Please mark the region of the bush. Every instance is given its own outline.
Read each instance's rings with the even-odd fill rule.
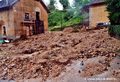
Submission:
[[[112,36],[119,36],[120,38],[120,25],[111,25],[109,29],[109,34]]]
[[[53,11],[49,14],[49,30],[52,31],[60,31],[67,27],[78,24],[83,20],[83,16],[79,15],[81,16],[73,17],[73,16],[70,12],[64,11],[55,10]],[[62,27],[62,28],[61,29],[61,27]]]
[[[108,13],[109,11],[109,16],[108,16],[111,23],[113,25],[120,25],[120,11],[119,13],[120,5],[120,0],[106,0],[107,8]],[[115,27],[116,27],[117,26],[115,26]]]
[[[106,0],[107,10],[109,13],[109,17],[108,15],[111,25],[109,29],[109,34],[112,36],[116,36],[114,37],[119,36],[120,38],[120,12],[117,10],[120,9],[120,0]]]

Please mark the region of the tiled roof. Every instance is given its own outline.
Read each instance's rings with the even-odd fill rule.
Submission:
[[[0,11],[1,11],[11,8],[15,3],[19,1],[20,0],[0,0]],[[49,11],[48,9],[42,0],[37,0],[39,1],[40,1],[40,2],[44,8],[45,8],[48,13]]]
[[[94,4],[104,3],[106,1],[104,0],[92,0],[92,4],[91,2],[92,6]]]
[[[13,5],[18,1],[20,0],[0,0],[0,9],[2,9],[10,7]]]

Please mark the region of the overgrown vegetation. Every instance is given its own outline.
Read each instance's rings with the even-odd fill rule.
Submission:
[[[120,25],[111,25],[109,29],[109,34],[112,36],[116,36],[120,37]]]
[[[63,10],[56,9],[54,5],[52,5],[56,3],[56,0],[50,0],[50,2],[49,6],[48,6],[51,13],[49,15],[49,24],[50,30],[54,31],[57,30],[63,30],[64,28],[69,26],[78,24],[82,22],[84,18],[84,15],[83,15],[81,10],[83,6],[84,6],[90,2],[90,0],[74,0],[73,5],[70,5],[69,1],[67,0],[59,0],[60,2],[63,6]]]
[[[114,36],[118,35],[116,36],[120,36],[120,10],[119,12],[120,6],[120,0],[106,0],[107,8],[108,13],[109,11],[109,17],[108,15],[111,25],[109,29],[109,31],[110,35]]]

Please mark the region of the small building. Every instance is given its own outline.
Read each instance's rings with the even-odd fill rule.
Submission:
[[[106,11],[106,7],[105,0],[93,0],[91,4],[90,3],[89,12],[89,23],[90,27],[96,27],[97,23],[105,22],[109,22],[108,16],[108,12]]]
[[[3,36],[3,35],[8,36],[13,36],[17,37],[15,36],[27,35],[31,35],[43,33],[44,31],[48,30],[48,15],[49,11],[46,6],[42,0],[0,0],[0,35]]]

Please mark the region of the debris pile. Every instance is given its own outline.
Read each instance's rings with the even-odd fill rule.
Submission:
[[[107,66],[103,64],[95,63],[90,64],[92,63],[88,64],[87,64],[81,75],[84,77],[88,77],[92,76],[103,73],[103,72],[107,70]]]
[[[108,57],[109,61],[110,60],[118,54],[114,53],[119,50],[120,50],[120,41],[116,39],[109,36],[107,32],[107,29],[101,29],[99,30],[91,30],[84,32],[63,32],[52,32],[50,33],[48,32],[44,34],[32,36],[27,39],[28,40],[23,40],[15,42],[8,44],[1,44],[0,47],[0,79],[22,79],[37,78],[42,77],[44,80],[49,77],[56,77],[64,70],[66,65],[71,63],[71,60],[83,59],[94,58],[92,57],[103,56]],[[98,65],[97,66],[97,72],[96,70],[94,74],[93,72],[86,74],[92,75],[97,74],[104,71],[106,69],[106,65],[104,64],[100,64]],[[86,67],[85,71],[88,72],[88,70],[93,70],[91,69],[97,64],[92,64],[94,65],[89,65],[87,66],[92,68],[90,69],[87,69]]]

